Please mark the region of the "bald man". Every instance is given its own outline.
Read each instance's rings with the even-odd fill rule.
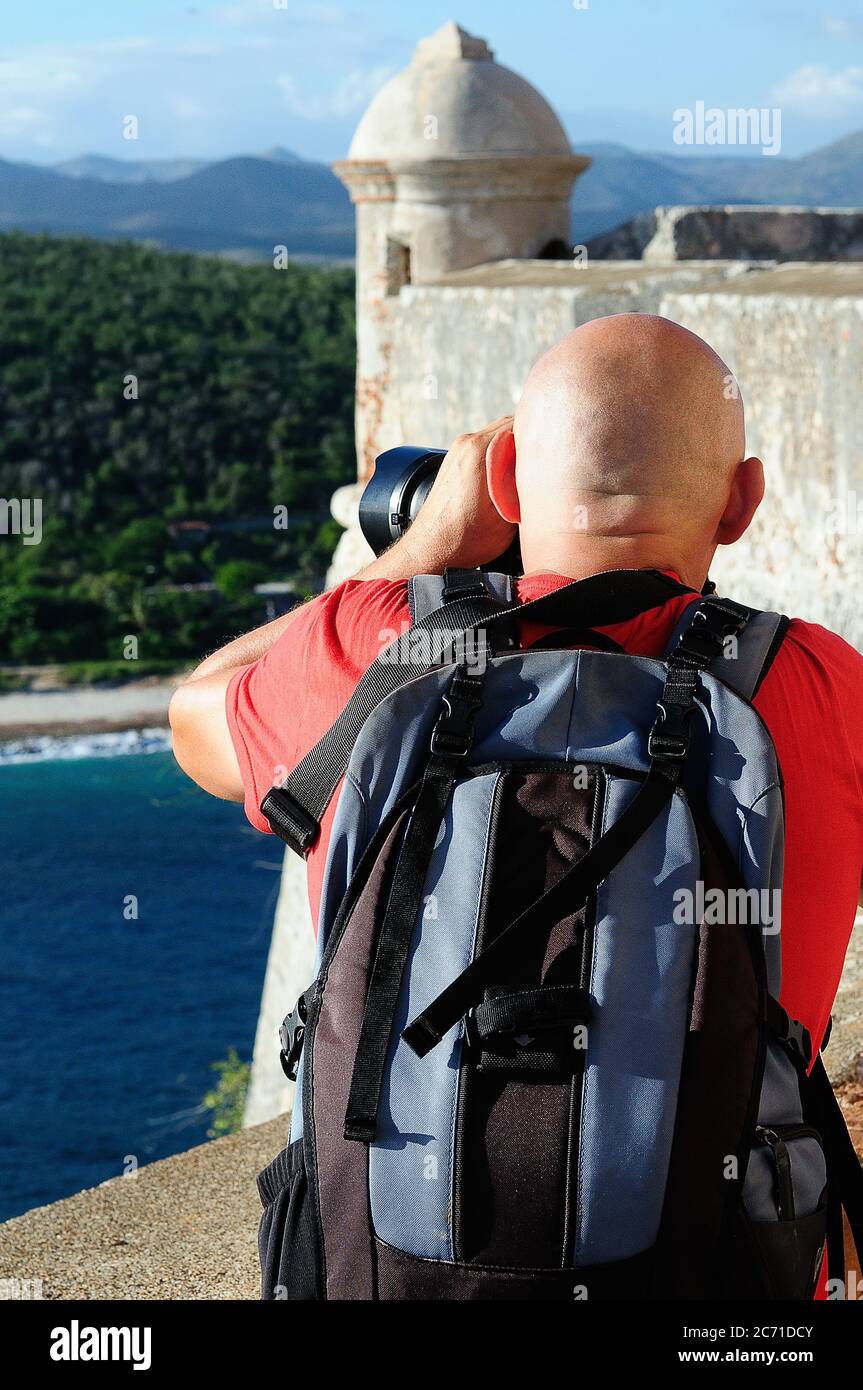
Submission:
[[[492,503],[503,518],[519,525],[525,572],[553,572],[577,578],[612,567],[669,568],[700,589],[717,545],[733,542],[745,530],[763,495],[763,468],[757,459],[744,459],[743,405],[729,368],[699,337],[655,315],[628,314],[593,321],[569,334],[538,360],[528,377],[511,429],[505,425],[495,432],[488,449],[488,480]]]
[[[176,759],[194,780],[213,795],[244,802],[252,826],[270,832],[258,805],[273,783],[281,782],[338,717],[367,667],[410,621],[406,581],[414,575],[482,565],[504,552],[518,527],[525,573],[516,586],[519,602],[526,602],[571,580],[616,568],[659,569],[675,576],[693,590],[629,621],[602,630],[630,653],[661,658],[684,608],[699,597],[717,546],[731,544],[745,532],[764,494],[761,461],[745,455],[743,404],[732,373],[707,344],[681,327],[656,316],[625,314],[592,321],[566,336],[535,363],[515,413],[454,441],[426,503],[407,534],[353,579],[223,648],[203,662],[175,694],[170,710]],[[833,633],[795,619],[754,701],[774,740],[786,785],[786,864],[783,900],[783,1005],[807,1026],[816,1046],[824,1036],[854,918],[863,864],[863,727],[858,714],[863,683],[863,658]],[[334,797],[308,860],[310,902],[315,922],[335,803]],[[523,621],[520,642],[528,647],[548,634],[548,628]]]

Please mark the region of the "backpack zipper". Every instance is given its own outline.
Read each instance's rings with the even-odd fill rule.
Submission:
[[[779,1221],[793,1221],[795,1217],[795,1207],[791,1159],[787,1144],[798,1139],[811,1138],[821,1144],[821,1136],[816,1130],[803,1124],[778,1124],[770,1126],[757,1126],[755,1132],[756,1142],[768,1145],[772,1153],[776,1172],[776,1202]]]
[[[570,1112],[568,1178],[565,1202],[562,1267],[575,1266],[580,1212],[581,1126],[587,1053],[586,1049],[581,1051],[572,1084]],[[586,903],[579,967],[579,987],[588,993],[592,968],[597,894],[595,889]],[[595,789],[591,820],[590,845],[594,844],[601,833],[609,778],[602,767],[597,767],[595,773]]]

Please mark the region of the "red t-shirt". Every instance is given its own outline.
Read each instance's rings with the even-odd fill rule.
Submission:
[[[817,625],[793,619],[778,654],[753,703],[772,734],[785,784],[786,848],[782,914],[782,1001],[787,1011],[808,1027],[814,1043],[820,1045],[834,1000],[855,915],[863,862],[863,722],[859,717],[863,684],[863,657],[839,637]],[[270,831],[258,805],[269,787],[282,780],[331,725],[347,703],[363,673],[382,649],[410,624],[406,581],[350,580],[317,598],[298,614],[266,656],[234,677],[227,692],[227,714],[244,782],[246,815],[256,829]],[[682,609],[698,596],[683,595],[626,622],[602,629],[630,653],[661,658]],[[323,873],[337,796],[324,817],[319,838],[307,861],[312,920],[318,917]],[[542,573],[517,581],[517,596],[524,603],[569,581],[559,576]],[[551,629],[526,620],[522,623],[521,644],[528,647]]]

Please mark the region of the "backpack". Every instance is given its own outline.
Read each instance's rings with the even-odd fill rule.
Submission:
[[[842,1208],[863,1248],[862,1172],[819,1057],[813,1071],[809,1036],[780,1006],[783,789],[773,741],[751,702],[782,642],[789,620],[709,594],[686,607],[663,661],[628,654],[590,627],[622,622],[691,590],[655,570],[597,574],[518,606],[511,577],[459,570],[410,580],[411,627],[383,650],[326,736],[261,804],[274,831],[301,856],[313,845],[325,810],[340,783],[323,883],[316,978],[281,1028],[282,1064],[298,1082],[289,1144],[260,1176],[262,1293],[265,1298],[392,1300],[811,1298],[827,1241],[830,1278],[844,1278]],[[519,650],[515,620],[526,615],[562,630],[530,650]]]

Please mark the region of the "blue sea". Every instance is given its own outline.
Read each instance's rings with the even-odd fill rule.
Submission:
[[[250,829],[240,807],[207,797],[182,775],[165,747],[165,734],[114,735],[0,748],[0,830],[3,866],[0,908],[0,1220],[121,1174],[132,1158],[143,1164],[204,1141],[211,1118],[200,1102],[215,1079],[210,1065],[235,1047],[244,1060],[251,1055],[279,879],[280,845]]]

